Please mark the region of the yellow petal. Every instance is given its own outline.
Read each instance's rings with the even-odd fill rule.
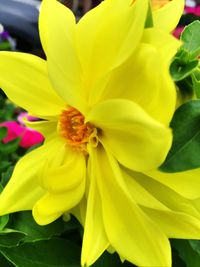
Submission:
[[[87,203],[87,201],[85,196],[85,194],[79,204],[70,210],[70,213],[74,215],[78,220],[83,227],[84,227],[86,215]]]
[[[158,51],[160,58],[160,66],[166,74],[166,70],[168,74],[169,76],[169,69],[172,59],[181,45],[182,43],[176,38],[170,34],[162,31],[162,29],[154,28],[147,28],[149,29],[145,29],[141,41],[152,46]]]
[[[200,173],[200,169],[193,169],[195,170],[191,170],[177,173],[165,173],[158,171],[152,171],[147,173],[147,175],[148,175],[154,179],[167,186],[175,191],[179,194],[186,198],[192,199],[199,198],[200,196],[200,181],[199,177]]]
[[[47,58],[47,62],[49,74],[50,79],[54,87],[57,92],[69,105],[74,107],[83,113],[85,112],[85,107],[83,91],[81,87],[81,71],[79,62],[76,51],[76,25],[75,18],[72,12],[66,7],[57,1],[55,0],[44,0],[42,3],[40,15],[39,20],[39,24],[40,34],[43,46],[45,50]]]
[[[23,121],[27,127],[31,128],[41,133],[42,133],[43,136],[48,137],[55,134],[57,130],[57,126],[58,122],[56,121],[28,121],[27,119],[23,119]]]
[[[130,5],[130,0],[108,0],[103,2],[97,7],[88,12],[79,22],[77,26],[77,43],[79,56],[83,71],[84,76],[85,90],[89,91],[93,85],[94,81],[101,77],[106,73],[119,65],[130,56],[138,44],[143,32],[146,16],[148,4],[148,1],[144,0],[137,0],[134,4]]]
[[[142,207],[143,211],[156,223],[169,238],[193,239],[199,239],[200,237],[200,220],[187,214],[179,212],[173,211],[166,211],[156,210]]]
[[[44,167],[41,179],[42,179],[42,185],[45,189],[53,194],[61,193],[65,193],[66,191],[70,191],[74,189],[80,185],[85,178],[86,172],[86,161],[84,156],[82,153],[74,151],[69,148],[65,145],[60,149],[63,151],[57,151],[59,157],[63,154],[64,159],[59,163],[61,164],[55,164],[56,156],[56,154],[53,160],[54,164],[53,166],[52,161],[46,161],[46,163]]]
[[[185,1],[183,0],[172,0],[162,7],[153,11],[153,16],[154,26],[159,28],[165,31],[170,32],[174,29],[175,29],[183,13]]]
[[[165,210],[166,211],[170,209],[165,206],[165,205],[156,198],[147,190],[143,187],[136,181],[135,176],[137,176],[137,172],[133,172],[133,175],[131,175],[123,169],[121,169],[124,180],[127,185],[127,188],[134,201],[139,205],[141,205],[149,208],[161,210]]]
[[[113,247],[119,254],[120,256],[137,265],[142,266],[156,266],[169,267],[171,266],[170,251],[169,243],[165,235],[160,230],[142,211],[135,203],[130,195],[124,182],[118,165],[111,155],[104,151],[103,147],[98,147],[93,153],[92,159],[96,173],[96,179],[98,183],[102,203],[103,219],[106,232],[109,241]]]
[[[45,225],[50,223],[56,219],[62,214],[63,214],[78,204],[82,198],[85,190],[85,180],[83,180],[81,184],[80,184],[75,188],[71,190],[66,191],[63,193],[57,194],[47,193],[40,199],[36,203],[33,208],[33,216],[37,223],[41,225]]]
[[[59,139],[53,139],[46,144],[35,150],[29,153],[19,160],[19,162],[17,163],[12,176],[6,187],[0,195],[0,214],[2,215],[8,213],[24,210],[28,210],[32,208],[37,200],[44,194],[44,190],[40,186],[38,181],[40,172],[45,159],[52,156],[53,157],[56,152],[61,144]]]
[[[200,219],[200,209],[198,210],[191,200],[185,198],[170,188],[163,184],[151,178],[151,177],[141,173],[136,173],[129,170],[126,171],[131,172],[131,175],[133,175],[135,180],[145,189],[153,196],[157,199],[167,207],[172,210],[185,213],[191,215]],[[168,175],[168,179],[172,179],[172,177]]]
[[[108,148],[121,164],[131,169],[139,171],[149,170],[155,168],[161,164],[164,160],[171,145],[171,140],[172,138],[170,129],[164,126],[150,117],[139,105],[131,101],[120,99],[114,99],[105,101],[95,106],[87,115],[86,120],[90,122],[97,127],[101,129],[101,133],[99,135],[100,141]]]
[[[93,165],[90,171],[89,169],[90,182],[89,187],[89,193],[87,201],[87,205],[86,218],[84,228],[84,232],[82,248],[81,262],[82,266],[89,266],[93,264],[109,246],[109,243],[105,231],[102,216],[102,212],[101,201],[98,190],[96,182],[96,177],[94,167]]]
[[[48,78],[46,62],[38,57],[28,54],[19,53],[11,52],[0,52],[0,87],[2,87],[8,98],[21,107],[38,117],[43,118],[49,118],[54,117],[59,115],[61,111],[65,106],[64,101],[56,95],[49,82]]]
[[[99,88],[95,88],[93,96],[93,104],[106,99],[121,98],[131,100],[135,102],[139,105],[150,115],[156,119],[168,125],[171,119],[175,109],[176,95],[175,85],[169,75],[169,71],[163,64],[163,59],[160,54],[160,51],[154,46],[150,44],[143,44],[145,43],[139,45],[137,51],[123,64],[113,72],[107,85],[100,90]]]

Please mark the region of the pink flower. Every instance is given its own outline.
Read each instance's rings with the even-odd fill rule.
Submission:
[[[173,32],[173,35],[177,38],[179,39],[181,34],[184,29],[184,28],[182,25],[181,27],[177,27]]]
[[[9,121],[1,123],[0,122],[0,127],[5,127],[8,129],[8,133],[6,137],[3,140],[4,144],[5,143],[9,142],[19,137],[21,138],[19,145],[24,148],[29,148],[32,146],[42,142],[44,139],[44,137],[38,132],[25,126],[21,123],[21,125],[18,123],[14,121]]]
[[[186,6],[185,9],[185,13],[188,14],[193,14],[197,16],[200,16],[200,6],[199,5],[194,7]]]

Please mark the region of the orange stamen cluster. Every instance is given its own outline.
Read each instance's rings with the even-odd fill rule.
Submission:
[[[59,119],[60,125],[60,135],[66,139],[68,144],[73,148],[79,151],[86,152],[87,148],[86,147],[90,136],[93,132],[95,128],[91,124],[87,123],[84,122],[84,116],[76,109],[72,107],[68,108],[69,109],[64,110],[60,116],[60,121]]]
[[[151,0],[153,9],[155,10],[160,8],[167,4],[167,3],[171,1],[169,0]]]

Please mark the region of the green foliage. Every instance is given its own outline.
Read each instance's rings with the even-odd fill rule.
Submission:
[[[44,241],[38,241],[30,243],[24,243],[14,247],[8,248],[4,247],[0,247],[1,252],[10,262],[14,263],[14,266],[25,267],[66,267],[80,267],[80,247],[68,240],[60,238],[54,238]]]
[[[5,216],[1,216],[0,219],[0,231],[4,229],[7,224],[9,220],[9,215],[3,215]],[[0,192],[2,192],[3,188],[1,184],[0,185]]]
[[[171,127],[173,130],[173,143],[171,148],[164,163],[161,165],[160,170],[167,172],[178,172],[196,168],[200,166],[200,100],[193,100],[184,104],[177,109],[175,113],[171,123]]]
[[[200,241],[188,240],[173,240],[172,242],[172,246],[176,249],[179,255],[179,256],[186,265],[188,267],[199,267],[200,265]],[[185,266],[180,266],[183,267]]]
[[[0,140],[1,140],[5,137],[7,136],[7,132],[8,132],[6,127],[0,127]]]
[[[6,143],[0,143],[0,153],[4,155],[8,155],[15,152],[18,148],[19,146],[20,138],[17,138],[13,140],[5,144]]]
[[[4,255],[0,253],[0,263],[2,267],[13,267],[14,265],[8,260],[7,259]]]
[[[52,267],[81,267],[80,263],[81,247],[81,241],[80,230],[82,229],[80,225],[73,216],[70,221],[66,222],[61,218],[47,226],[40,226],[36,224],[29,210],[24,212],[16,213],[10,215],[10,219],[5,228],[0,231],[0,259],[5,256],[4,260],[8,266],[28,267],[41,267],[45,266]],[[107,266],[112,267],[133,267],[135,266],[127,262],[122,263],[117,254],[116,253],[112,254],[105,252],[96,263],[91,266],[96,267],[103,267]],[[77,233],[80,238],[77,238]]]
[[[119,257],[116,253],[112,254],[111,254],[107,252],[105,252],[97,261],[96,263],[91,266],[94,267],[107,267],[105,266],[114,267],[133,267],[136,266],[126,261],[123,264],[121,261]]]
[[[24,233],[27,235],[23,238],[23,242],[33,242],[37,241],[50,239],[55,236],[58,236],[66,230],[68,226],[67,222],[66,224],[62,219],[60,219],[46,226],[41,226],[36,223],[33,218],[31,212],[27,211],[24,212],[16,213],[9,216],[11,217],[7,227],[8,227]]]
[[[195,96],[198,98],[200,97],[200,87],[199,83],[200,79],[199,59],[200,51],[200,37],[199,39],[200,31],[200,21],[193,21],[190,25],[186,26],[182,33],[180,38],[183,44],[175,56],[171,64],[170,68],[170,72],[172,77],[176,83],[181,93],[184,97],[181,99],[187,101],[187,97],[184,96],[188,95],[189,100]],[[188,90],[189,87],[192,90]]]
[[[4,228],[4,229],[0,231],[0,248],[1,246],[6,247],[14,247],[19,245],[20,241],[24,238],[26,234],[22,232],[17,231],[12,229]]]
[[[200,37],[199,39],[200,33],[200,22],[197,20],[185,27],[185,29],[181,35],[181,39],[183,42],[183,44],[182,49],[187,52],[190,61],[196,58],[200,55]]]
[[[145,28],[149,28],[153,27],[153,17],[152,12],[151,3],[149,2],[148,10],[146,19],[145,24]]]
[[[197,98],[199,99],[200,97],[200,70],[198,66],[198,69],[193,71],[192,75],[191,76],[192,78],[192,82],[193,88]]]
[[[179,81],[184,79],[190,75],[198,65],[198,60],[194,60],[190,61],[187,63],[182,60],[179,58],[175,58],[170,67],[170,71],[175,81]]]

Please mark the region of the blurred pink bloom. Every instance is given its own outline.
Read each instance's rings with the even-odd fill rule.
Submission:
[[[181,34],[184,29],[183,25],[182,27],[178,27],[173,31],[173,35],[177,38],[179,39]]]
[[[28,113],[26,112],[22,112],[18,115],[17,120],[20,124],[20,125],[24,125],[25,127],[24,120],[23,122],[24,118],[28,120],[29,121],[38,121],[38,118],[28,115]]]
[[[185,7],[185,13],[188,14],[193,14],[197,16],[200,16],[200,6],[199,5],[194,7],[186,6]]]
[[[42,142],[44,139],[44,137],[38,132],[32,129],[25,126],[23,122],[23,117],[25,117],[29,120],[36,120],[36,118],[27,116],[27,113],[23,113],[25,114],[20,114],[20,116],[18,118],[19,123],[14,121],[9,121],[1,123],[0,122],[0,127],[6,127],[8,130],[8,134],[3,140],[4,143],[6,143],[15,139],[19,137],[21,138],[19,145],[24,148],[29,148],[32,146]]]

